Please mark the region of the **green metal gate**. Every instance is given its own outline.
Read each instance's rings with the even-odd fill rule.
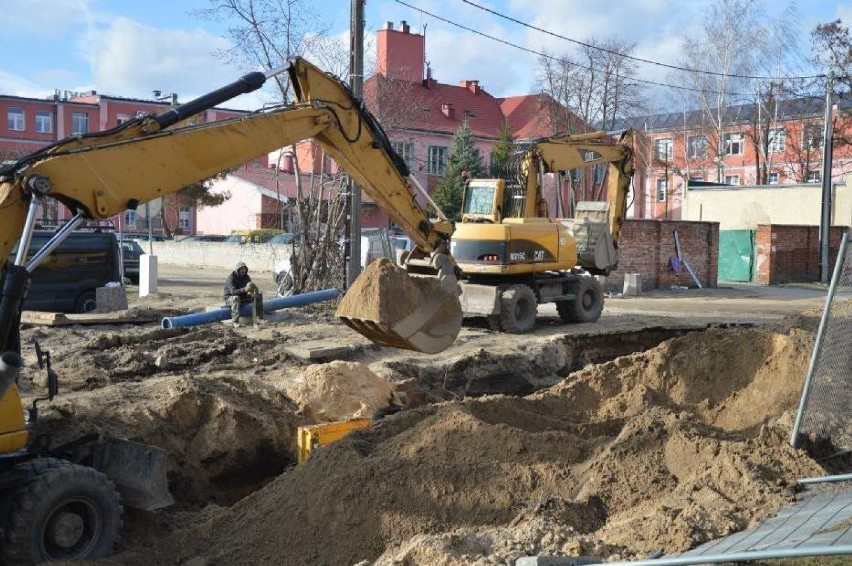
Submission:
[[[725,230],[719,232],[718,278],[723,281],[746,282],[752,281],[754,262],[754,230]]]

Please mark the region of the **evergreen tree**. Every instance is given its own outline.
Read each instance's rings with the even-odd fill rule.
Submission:
[[[493,178],[505,178],[507,174],[510,157],[514,148],[514,141],[513,134],[509,126],[508,121],[504,121],[498,134],[498,141],[493,147],[491,154],[490,173]]]
[[[433,195],[435,202],[449,218],[458,218],[462,204],[464,175],[468,178],[482,177],[484,170],[481,156],[475,146],[475,138],[466,120],[454,134],[452,150],[443,176]]]

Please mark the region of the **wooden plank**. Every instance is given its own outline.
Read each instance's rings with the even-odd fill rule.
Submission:
[[[101,324],[120,324],[153,322],[158,320],[157,315],[129,315],[124,311],[109,313],[70,313],[70,314],[54,312],[22,311],[21,324],[48,326],[88,325]]]

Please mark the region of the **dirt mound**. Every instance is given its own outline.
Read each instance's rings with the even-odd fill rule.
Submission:
[[[360,417],[370,417],[388,407],[393,397],[393,386],[388,382],[378,377],[366,365],[350,362],[335,361],[311,366],[295,379],[283,381],[282,386],[290,398],[296,402],[309,420],[316,423],[336,421]]]
[[[676,552],[754,524],[790,500],[796,478],[821,473],[812,459],[788,447],[789,414],[802,383],[809,353],[810,337],[801,331],[782,336],[762,331],[708,331],[673,339],[646,353],[629,356],[570,375],[562,384],[524,398],[492,396],[419,408],[394,415],[327,448],[199,527],[181,534],[161,546],[163,562],[202,556],[216,563],[278,564],[282,563],[351,564],[366,559],[385,564],[452,564],[512,561],[525,553],[594,554],[607,558],[639,556],[655,551]],[[151,556],[120,556],[123,563],[150,563]]]

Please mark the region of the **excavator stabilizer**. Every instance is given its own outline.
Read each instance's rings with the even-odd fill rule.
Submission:
[[[445,255],[436,254],[431,261],[437,275],[412,275],[386,258],[381,258],[371,263],[356,280],[341,301],[337,310],[337,316],[347,325],[377,344],[427,353],[436,353],[445,349],[454,342],[461,328],[462,318],[458,284],[450,261]]]

